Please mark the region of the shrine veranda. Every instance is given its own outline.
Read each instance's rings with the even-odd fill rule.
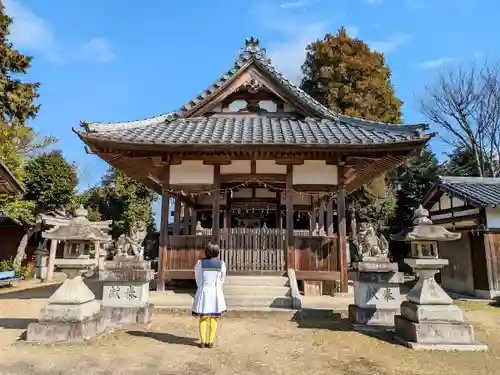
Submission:
[[[286,274],[287,270],[294,269],[297,280],[330,282],[340,280],[340,291],[347,291],[346,195],[384,173],[395,168],[424,146],[432,135],[422,133],[426,125],[395,125],[373,122],[338,114],[325,107],[288,80],[274,68],[257,39],[249,38],[234,65],[209,87],[178,110],[143,120],[116,123],[82,122],[83,130],[73,129],[87,146],[87,150],[163,196],[159,246],[158,289],[164,290],[166,280],[194,278],[193,268],[208,242],[220,244],[222,259],[226,260],[230,274]],[[173,233],[169,234],[169,198],[175,198]]]

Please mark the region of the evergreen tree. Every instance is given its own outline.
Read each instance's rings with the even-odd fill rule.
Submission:
[[[370,49],[367,44],[360,40],[349,37],[345,28],[341,27],[336,35],[327,34],[323,40],[319,40],[308,45],[306,60],[302,67],[304,77],[301,85],[304,90],[324,105],[343,114],[370,120],[396,124],[401,122],[401,111],[402,101],[395,96],[395,91],[391,84],[391,70],[386,66],[383,54]]]
[[[391,70],[386,66],[383,54],[370,49],[367,44],[358,39],[351,38],[347,33],[346,29],[341,27],[336,35],[327,34],[322,40],[318,40],[306,46],[307,54],[302,70],[304,75],[301,85],[302,89],[331,110],[347,115],[374,121],[397,124],[401,123],[401,111],[402,101],[395,96],[395,91],[391,83]],[[356,233],[356,220],[375,222],[384,226],[394,212],[394,198],[389,181],[386,176],[381,176],[348,197],[351,214],[351,232]]]
[[[120,171],[114,168],[109,168],[105,176],[103,177],[99,186],[95,186],[86,191],[80,199],[89,211],[89,215],[95,220],[113,220],[112,229],[112,234],[115,238],[124,233],[128,233],[133,223],[142,222],[152,229],[153,219],[152,204],[158,196],[142,184],[133,180]]]

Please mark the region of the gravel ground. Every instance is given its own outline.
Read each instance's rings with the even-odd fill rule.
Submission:
[[[397,345],[384,335],[369,335],[352,331],[350,326],[341,316],[337,320],[300,323],[278,316],[267,318],[225,318],[221,319],[216,346],[212,349],[201,349],[197,347],[197,322],[193,317],[162,314],[156,314],[150,327],[146,330],[136,329],[107,334],[85,344],[45,346],[30,345],[16,340],[45,303],[42,299],[24,299],[8,298],[0,292],[0,332],[0,375],[52,375],[121,374],[140,375],[163,374],[196,375],[257,374],[261,375],[288,374],[309,375],[313,374],[346,375],[385,374],[424,374],[428,375],[461,374],[466,375],[499,374],[500,340],[498,329],[500,322],[500,308],[491,307],[481,303],[463,302],[458,303],[465,311],[467,319],[475,324],[477,339],[489,345],[489,352],[416,352]]]

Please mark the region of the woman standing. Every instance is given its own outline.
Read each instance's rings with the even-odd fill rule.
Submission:
[[[226,266],[223,260],[217,259],[219,255],[219,246],[210,243],[205,250],[205,258],[197,262],[195,269],[195,275],[197,286],[197,291],[195,296],[192,311],[192,315],[200,318],[199,325],[201,344],[201,348],[209,348],[213,347],[217,326],[217,319],[223,315],[227,310],[222,287],[226,274]],[[208,331],[208,341],[207,338],[207,329]]]

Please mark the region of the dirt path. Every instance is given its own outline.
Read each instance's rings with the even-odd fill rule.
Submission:
[[[79,345],[35,346],[23,343],[11,345],[0,345],[0,375],[113,374],[147,375],[154,374],[204,375],[249,374],[269,375],[280,374],[326,374],[330,375],[401,374],[409,375],[416,374],[436,375],[455,374],[463,375],[500,374],[500,336],[498,330],[500,319],[500,308],[461,303],[461,307],[465,308],[467,318],[475,323],[478,340],[488,343],[491,349],[487,352],[468,352],[456,353],[412,351],[390,342],[387,337],[377,338],[353,331],[344,320],[303,325],[280,317],[266,318],[226,318],[221,321],[216,349],[198,349],[197,344],[197,321],[188,316],[156,315],[149,330],[123,331],[106,335],[88,343]],[[0,331],[0,343],[7,339],[5,332],[22,333],[22,327],[18,326],[13,329],[7,327]],[[0,315],[5,316],[5,300],[0,300]],[[9,311],[20,309],[19,305],[7,307]]]

